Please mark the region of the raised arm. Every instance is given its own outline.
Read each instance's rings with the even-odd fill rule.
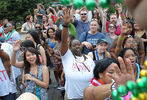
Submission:
[[[84,100],[104,100],[104,99],[109,97],[111,94],[111,84],[105,84],[107,85],[103,85],[95,87],[91,86],[87,87],[84,91]]]
[[[107,32],[106,29],[107,16],[106,10],[104,11],[105,10],[101,10],[103,9],[99,7],[100,18],[102,22],[102,33],[106,33]]]
[[[64,23],[63,24],[62,35],[61,46],[60,51],[62,56],[67,52],[68,48],[68,40],[67,42],[68,38],[68,26],[70,22],[70,18],[71,20],[70,15],[70,9],[65,9],[63,10],[64,16],[63,17]]]
[[[20,45],[21,41],[19,39],[17,42],[16,40],[13,46],[13,51],[11,57],[11,64],[16,67],[21,68],[25,67],[24,66],[24,62],[23,61],[19,62],[16,62],[16,55],[18,50],[20,50]]]
[[[128,30],[127,25],[124,25],[120,28],[122,28],[121,31],[121,33],[117,41],[117,44],[115,50],[115,54],[117,57],[120,52],[122,48],[124,40],[124,37]]]
[[[25,31],[24,25],[22,25],[21,32],[22,33],[27,33],[27,31]]]

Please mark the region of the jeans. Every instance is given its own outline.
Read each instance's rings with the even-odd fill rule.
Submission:
[[[5,100],[16,100],[16,94],[14,92],[13,94],[11,93],[5,96],[0,96],[0,99]]]

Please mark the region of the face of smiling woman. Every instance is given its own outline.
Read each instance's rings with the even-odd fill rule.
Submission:
[[[35,64],[36,62],[36,60],[37,58],[35,53],[32,53],[28,51],[26,51],[26,60],[31,64]]]

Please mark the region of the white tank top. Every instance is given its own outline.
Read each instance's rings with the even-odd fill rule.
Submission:
[[[4,96],[8,94],[9,94],[10,91],[9,86],[10,88],[9,84],[10,86],[10,81],[7,73],[3,64],[1,60],[1,57],[0,60],[0,96]]]

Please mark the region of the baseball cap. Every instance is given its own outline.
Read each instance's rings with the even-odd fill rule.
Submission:
[[[108,43],[106,39],[99,39],[97,42],[97,44],[105,43],[108,44]]]

